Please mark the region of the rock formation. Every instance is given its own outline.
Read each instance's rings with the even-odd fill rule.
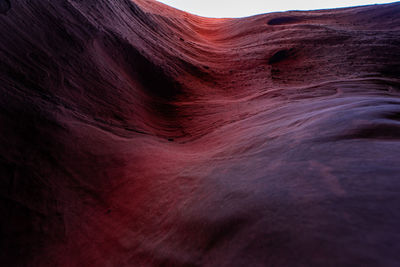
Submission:
[[[195,16],[149,0],[0,0],[0,266],[400,266],[400,3],[320,11],[273,13],[238,19],[214,19]]]

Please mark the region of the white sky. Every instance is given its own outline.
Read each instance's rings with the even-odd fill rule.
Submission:
[[[182,10],[198,15],[208,17],[241,17],[277,11],[298,10],[305,10],[322,9],[355,6],[373,4],[394,2],[389,0],[330,0],[280,0],[234,0],[158,0],[158,1]]]

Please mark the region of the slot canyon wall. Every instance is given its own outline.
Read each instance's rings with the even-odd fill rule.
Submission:
[[[237,19],[214,19],[195,16],[149,0],[0,0],[0,266],[400,266],[400,3],[318,11],[273,13]]]

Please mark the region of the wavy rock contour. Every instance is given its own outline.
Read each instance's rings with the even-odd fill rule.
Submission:
[[[0,215],[0,265],[5,266],[398,266],[400,262],[400,141],[400,3],[320,11],[274,13],[238,19],[213,19],[194,16],[150,0],[40,0],[0,0]]]

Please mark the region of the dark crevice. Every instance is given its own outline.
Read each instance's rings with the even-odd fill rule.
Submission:
[[[278,18],[274,18],[268,21],[268,25],[282,25],[289,24],[298,23],[302,21],[302,19],[297,17],[276,17]]]
[[[291,49],[284,49],[277,52],[271,56],[268,62],[268,64],[275,64],[283,61],[290,58],[291,57],[295,54],[295,51],[292,47]]]
[[[10,10],[11,6],[11,4],[9,0],[0,0],[0,14],[5,14]]]
[[[335,140],[352,139],[373,139],[396,140],[400,140],[400,126],[399,126],[395,124],[381,124],[377,125],[373,125],[352,131],[347,134],[342,135],[335,138]]]

